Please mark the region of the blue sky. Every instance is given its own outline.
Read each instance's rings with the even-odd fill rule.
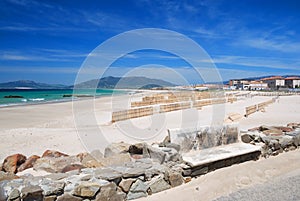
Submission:
[[[210,56],[219,70],[223,80],[264,75],[277,75],[300,74],[300,1],[288,0],[279,0],[275,1],[267,0],[198,0],[192,1],[142,0],[128,0],[124,1],[116,0],[99,1],[55,0],[50,1],[28,0],[0,0],[0,82],[26,79],[40,82],[53,83],[72,84],[80,67],[88,54],[102,42],[120,33],[134,29],[149,28],[160,28],[175,31],[185,35],[197,42]],[[199,80],[192,78],[187,69],[188,63],[174,55],[159,51],[138,51],[120,59],[114,63],[115,70],[111,70],[112,75],[121,75],[124,70],[135,66],[155,64],[177,69],[191,79],[194,84]]]

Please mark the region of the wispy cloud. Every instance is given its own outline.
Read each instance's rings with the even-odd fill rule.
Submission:
[[[20,73],[24,74],[29,73],[27,74],[36,73],[41,73],[45,74],[49,73],[60,74],[60,73],[67,74],[73,74],[78,72],[78,68],[66,67],[51,67],[43,66],[37,67],[11,66],[1,66],[0,71],[2,73]]]
[[[213,57],[213,61],[217,64],[229,64],[246,66],[251,67],[260,67],[278,69],[284,69],[299,70],[300,62],[300,60],[298,59],[277,58],[263,57],[250,57],[242,56],[222,55],[218,55],[220,56],[215,56]]]

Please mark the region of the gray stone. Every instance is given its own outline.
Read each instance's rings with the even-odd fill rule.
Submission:
[[[180,145],[173,143],[166,143],[166,147],[168,148],[172,148],[176,150],[178,152],[179,152],[181,147],[180,146]]]
[[[66,183],[62,182],[53,181],[49,179],[43,179],[40,184],[40,186],[43,190],[43,194],[46,196],[56,195],[60,195],[64,193],[64,190],[65,184]]]
[[[110,168],[98,168],[94,170],[94,176],[97,178],[105,180],[112,181],[121,179],[122,175],[121,173],[114,170]]]
[[[12,200],[16,200],[20,198],[20,191],[17,189],[13,189],[10,193],[9,197],[8,198],[9,201]]]
[[[63,195],[58,197],[57,200],[58,201],[82,201],[83,199],[79,197],[74,196],[67,193],[63,194]]]
[[[103,164],[99,161],[103,159],[102,158],[98,159],[97,159],[90,154],[86,153],[88,154],[86,154],[83,156],[81,161],[82,165],[88,168],[93,168],[102,167],[105,165]]]
[[[275,150],[279,150],[280,149],[280,145],[278,140],[271,140],[269,144],[270,148],[274,151]]]
[[[37,186],[28,186],[24,187],[21,191],[22,195],[22,200],[25,201],[43,201],[43,189],[42,191],[41,187]]]
[[[279,143],[282,148],[283,149],[288,148],[288,147],[293,145],[294,143],[294,138],[290,136],[283,136],[281,137],[283,138],[279,139]]]
[[[247,133],[243,134],[241,136],[241,141],[245,143],[249,143],[253,140],[254,140],[253,136]]]
[[[90,153],[91,155],[91,156],[97,160],[101,160],[104,156],[102,152],[99,150],[94,150]]]
[[[124,179],[119,183],[119,187],[126,193],[128,193],[132,184],[137,180],[135,179],[131,179],[132,178],[128,179]]]
[[[62,171],[66,166],[74,164],[81,164],[79,158],[75,156],[69,156],[65,157],[57,157],[59,158],[48,157],[37,159],[33,167],[34,170],[43,170],[52,173],[62,172]]]
[[[125,142],[122,142],[118,143],[113,143],[106,147],[104,153],[104,157],[110,157],[116,155],[122,154],[123,153],[127,153],[129,150],[130,144],[124,143]]]
[[[169,174],[168,179],[171,186],[174,187],[182,185],[184,181],[183,177],[181,173],[171,171],[170,173],[169,171]]]
[[[171,188],[171,186],[164,180],[164,176],[163,175],[159,175],[159,176],[153,178],[148,184],[151,191],[151,193],[157,193]]]
[[[147,197],[147,193],[141,192],[129,192],[127,195],[127,199],[125,200],[132,200],[144,197]]]
[[[76,186],[72,193],[73,195],[85,198],[92,198],[98,193],[100,189],[100,185],[97,183],[87,182],[83,181],[85,182],[81,182],[78,186]]]
[[[143,157],[146,158],[150,158],[159,163],[162,164],[165,160],[167,154],[163,151],[157,148],[147,145],[145,145],[143,149]]]
[[[147,184],[146,184],[140,180],[139,179],[135,181],[137,182],[134,182],[130,189],[131,192],[147,192],[148,188],[149,188]]]
[[[117,189],[117,187],[115,183],[109,183],[109,184],[102,187],[101,188],[100,192],[97,195],[95,199],[95,201],[123,201],[125,198],[126,194],[122,192],[118,192]]]
[[[133,183],[130,189],[128,194],[127,195],[127,200],[138,199],[136,198],[146,197],[147,195],[147,191],[149,188],[149,186],[140,180],[138,180],[134,183]]]

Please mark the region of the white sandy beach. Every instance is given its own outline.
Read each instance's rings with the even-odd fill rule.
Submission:
[[[88,100],[76,101],[76,107],[80,109],[78,113],[73,114],[72,107],[72,102],[57,103],[0,108],[0,161],[10,154],[21,153],[27,156],[35,154],[40,155],[46,150],[51,149],[56,150],[70,154],[76,154],[92,150],[80,137],[84,131],[88,136],[88,132],[94,128],[100,130],[104,137],[109,142],[115,142],[124,141],[130,143],[140,141],[136,138],[146,139],[150,142],[157,142],[163,140],[167,133],[167,129],[172,128],[194,126],[196,121],[198,125],[208,125],[222,122],[228,114],[233,113],[245,114],[245,107],[272,99],[268,96],[257,96],[250,98],[245,98],[233,103],[227,103],[224,105],[203,107],[202,110],[191,109],[183,111],[177,111],[166,113],[158,117],[144,117],[111,124],[111,111],[126,107],[126,101],[122,102],[125,96],[117,96],[113,102],[111,97],[96,98],[95,102]],[[200,200],[210,200],[221,195],[227,194],[243,187],[264,182],[274,177],[283,175],[300,169],[300,163],[294,162],[290,162],[299,160],[299,150],[293,152],[285,153],[267,160],[253,161],[218,170],[196,179],[185,185],[148,197],[147,200],[166,200],[172,198],[174,200]],[[261,125],[285,125],[291,122],[300,122],[300,96],[281,96],[278,101],[268,106],[265,112],[258,112],[240,120],[240,129],[243,130]],[[91,112],[88,108],[94,108],[96,126],[90,118]],[[160,126],[150,125],[155,122],[159,122]],[[79,127],[74,118],[81,121]],[[133,125],[134,130],[127,125]],[[197,186],[201,190],[194,190]]]

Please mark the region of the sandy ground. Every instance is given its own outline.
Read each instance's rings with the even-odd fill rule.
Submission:
[[[0,108],[0,161],[10,154],[21,153],[27,156],[34,154],[40,155],[47,149],[58,150],[70,154],[75,154],[96,149],[103,150],[105,146],[112,142],[124,141],[130,143],[139,141],[156,142],[165,138],[168,128],[174,128],[218,124],[222,124],[228,114],[233,113],[245,114],[245,107],[269,100],[273,97],[259,96],[248,98],[242,98],[236,102],[204,107],[200,110],[192,109],[177,111],[124,121],[111,124],[111,112],[127,108],[130,100],[140,100],[142,94],[125,96],[105,97],[94,100],[85,100],[70,102]],[[261,160],[257,162],[249,162],[216,171],[194,180],[190,183],[150,197],[149,200],[163,200],[171,198],[175,200],[211,200],[217,196],[232,192],[242,187],[266,181],[274,176],[281,175],[290,171],[300,168],[299,157],[299,150],[266,160]],[[300,96],[285,96],[266,108],[266,112],[258,112],[240,120],[240,129],[244,130],[261,125],[285,125],[291,122],[300,122]],[[185,199],[188,194],[190,199]]]

